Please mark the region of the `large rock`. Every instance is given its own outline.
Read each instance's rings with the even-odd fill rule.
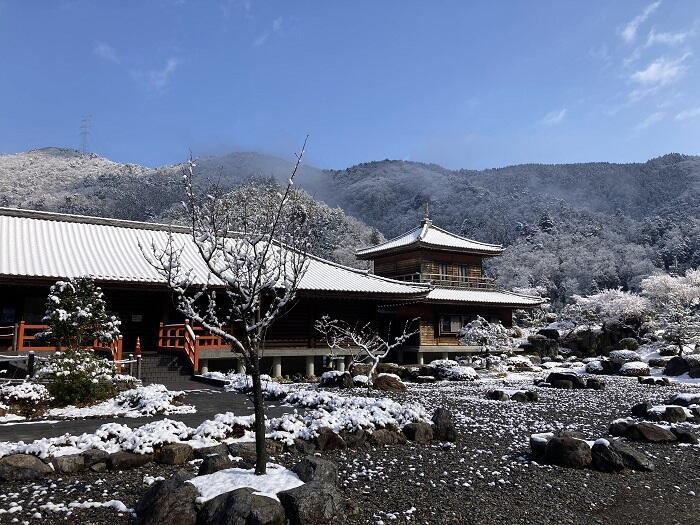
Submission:
[[[387,429],[375,429],[369,437],[369,442],[374,445],[379,446],[401,444],[406,443],[406,438],[402,433]]]
[[[689,371],[690,367],[688,363],[682,356],[677,356],[670,359],[666,365],[664,371],[664,375],[671,376],[678,376],[684,374]]]
[[[580,389],[586,388],[586,378],[574,373],[560,372],[551,372],[547,377],[546,382],[552,384],[550,385],[555,386],[554,382],[561,382],[568,381],[572,384],[573,388]]]
[[[643,419],[647,419],[649,415],[649,411],[652,407],[652,404],[647,401],[645,402],[641,402],[636,404],[632,406],[631,411],[632,415],[639,418]]]
[[[383,373],[378,375],[373,382],[373,387],[379,390],[391,392],[405,392],[407,389],[406,385],[402,382],[400,378],[392,374]]]
[[[306,483],[317,482],[326,483],[334,485],[337,483],[338,473],[338,468],[333,462],[314,456],[306,456],[291,469],[300,479]]]
[[[485,395],[487,399],[491,400],[502,401],[507,401],[511,398],[505,391],[498,389],[493,389],[487,391]]]
[[[256,451],[256,442],[235,442],[228,445],[229,454],[230,454],[234,457],[240,457],[247,464],[255,464],[257,458]],[[265,439],[265,449],[268,455],[268,457],[282,453],[284,449],[284,445],[278,441],[270,439]]]
[[[665,421],[673,423],[685,422],[687,417],[684,408],[680,406],[666,406],[662,418]]]
[[[229,458],[228,454],[224,455],[213,454],[205,457],[199,467],[198,474],[199,476],[211,474],[219,471],[236,467],[238,465]]]
[[[404,426],[402,430],[403,434],[411,441],[422,443],[429,443],[433,438],[433,430],[430,424],[423,422],[413,422],[415,423],[410,423]]]
[[[342,496],[333,484],[314,481],[292,489],[280,492],[277,495],[285,511],[289,525],[301,525],[335,523],[340,523],[345,507]]]
[[[361,428],[350,431],[346,430],[341,431],[340,435],[345,442],[348,448],[356,448],[362,446],[367,442],[368,438],[368,433]]]
[[[213,446],[197,448],[193,449],[193,455],[194,459],[202,459],[210,455],[216,455],[227,456],[229,452],[229,449],[226,444],[222,443]]]
[[[162,480],[156,482],[149,488],[136,505],[135,509],[138,519],[138,523],[142,525],[194,525],[198,522],[194,503],[199,494],[195,486],[189,483],[173,480]]]
[[[0,481],[20,481],[40,479],[54,472],[52,468],[36,456],[27,454],[14,454],[0,458]]]
[[[594,377],[590,377],[586,379],[586,388],[594,390],[604,390],[605,388],[605,384],[601,379]]]
[[[444,408],[437,408],[434,413],[432,418],[434,430],[433,434],[435,439],[439,441],[445,441],[454,442],[457,438],[457,432],[453,420],[452,413],[448,410]]]
[[[635,441],[640,441],[652,443],[660,443],[676,441],[676,438],[672,432],[652,423],[644,422],[631,424],[627,427],[623,435],[629,439]]]
[[[699,443],[698,437],[694,433],[688,429],[673,427],[671,430],[674,435],[679,443],[686,443],[695,445]]]
[[[654,464],[650,461],[646,455],[641,452],[618,440],[611,442],[610,447],[624,462],[625,466],[633,470],[638,470],[649,471],[654,470]]]
[[[343,439],[329,427],[322,427],[318,429],[318,434],[315,440],[317,446],[321,451],[332,450],[342,450],[347,448],[347,445]]]
[[[158,463],[172,465],[182,465],[191,459],[193,455],[193,450],[190,445],[183,443],[171,443],[164,445],[155,451],[154,460]]]
[[[545,336],[543,337],[557,341],[558,341],[560,337],[560,335],[557,329],[551,328],[543,328],[538,331],[537,334],[540,335]]]
[[[280,502],[272,498],[256,494],[254,489],[246,487],[222,494],[211,499],[204,503],[197,517],[197,525],[286,525],[285,511]]]
[[[110,470],[126,470],[140,467],[151,462],[153,460],[153,456],[149,454],[137,454],[129,452],[125,452],[117,452],[109,455],[107,463]]]
[[[636,338],[627,337],[620,340],[618,344],[623,349],[635,351],[639,348],[639,343]]]
[[[528,337],[528,351],[535,353],[541,358],[544,357],[556,357],[559,352],[559,343],[558,339],[553,339],[540,334],[536,334]]]
[[[348,372],[330,371],[322,373],[319,383],[319,387],[330,388],[353,388],[353,382],[352,375]]]
[[[79,454],[74,454],[72,455],[59,456],[51,459],[51,463],[57,473],[68,474],[76,473],[85,469],[85,457]]]
[[[107,470],[107,464],[110,454],[103,450],[97,449],[88,449],[81,453],[84,459],[84,466],[89,469],[96,472],[103,472]]]
[[[581,468],[589,466],[592,461],[591,448],[585,441],[567,436],[559,437],[555,436],[548,441],[546,447],[544,457],[546,462],[557,465],[566,467]]]
[[[592,463],[594,469],[604,472],[613,472],[622,470],[626,467],[624,460],[606,440],[597,440],[591,449]]]
[[[541,433],[537,434],[532,434],[529,439],[532,454],[535,458],[539,458],[544,457],[548,441],[555,436],[551,433]]]

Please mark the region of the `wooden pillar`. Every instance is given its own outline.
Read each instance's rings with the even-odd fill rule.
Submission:
[[[305,360],[306,370],[306,377],[314,377],[315,373],[314,356],[306,356]]]
[[[336,361],[337,371],[341,372],[345,372],[345,358],[338,358],[340,359],[336,359]]]
[[[278,378],[282,377],[282,361],[281,356],[273,356],[273,366],[272,370],[273,372],[272,374],[273,378]]]
[[[208,359],[199,359],[199,363],[200,373],[204,374],[208,373]]]

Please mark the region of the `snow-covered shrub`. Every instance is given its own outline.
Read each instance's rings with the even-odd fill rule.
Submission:
[[[607,322],[620,322],[639,326],[650,316],[652,305],[648,299],[637,294],[616,289],[607,289],[595,294],[587,296],[573,295],[574,307],[568,309],[567,313],[577,325],[584,324],[601,324]]]
[[[95,338],[107,344],[116,339],[120,334],[119,330],[120,322],[116,317],[107,313],[103,293],[100,288],[96,286],[93,280],[88,278],[75,278],[68,281],[58,281],[51,287],[46,306],[46,312],[43,320],[49,325],[48,330],[40,335],[72,350],[76,350],[92,345]]]
[[[648,376],[650,372],[649,366],[645,363],[641,361],[632,361],[626,362],[621,366],[619,373],[624,376]]]
[[[485,353],[492,353],[498,351],[511,351],[514,343],[508,329],[499,322],[495,323],[488,322],[484,318],[477,316],[478,317],[466,325],[460,330],[459,337],[459,344],[469,346],[480,346]]]
[[[96,402],[115,396],[116,390],[113,380],[114,374],[113,363],[106,359],[98,357],[91,351],[55,352],[42,367],[36,372],[36,377],[47,380],[47,388],[58,406],[63,406]]]
[[[215,379],[226,381],[228,383],[223,387],[227,391],[231,391],[241,393],[251,393],[253,388],[252,376],[233,372],[224,373],[218,372],[208,372],[203,376]],[[268,400],[279,400],[284,398],[288,392],[288,387],[273,380],[269,375],[261,374],[260,378],[263,396]]]
[[[635,351],[629,350],[614,350],[609,353],[609,357],[612,362],[618,364],[623,364],[629,362],[641,361],[641,357],[639,353]]]
[[[116,396],[115,403],[126,408],[136,410],[145,415],[152,415],[166,412],[174,405],[180,405],[186,392],[180,391],[171,391],[161,384],[153,384],[125,391]]]
[[[455,381],[472,381],[480,379],[477,373],[472,367],[460,365],[457,361],[446,359],[439,359],[431,362],[428,367],[434,369],[434,375],[439,379]]]
[[[246,430],[251,430],[254,422],[254,415],[244,416],[237,416],[232,412],[218,413],[213,420],[207,420],[201,423],[195,431],[195,436],[199,438],[216,440],[220,441],[229,438],[237,438],[243,436]]]
[[[0,388],[0,403],[7,405],[6,410],[24,416],[28,416],[35,415],[43,410],[52,399],[48,390],[44,385],[28,382],[16,384],[3,384]]]

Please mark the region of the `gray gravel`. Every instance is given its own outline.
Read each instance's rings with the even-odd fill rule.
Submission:
[[[604,391],[582,390],[567,391],[539,388],[540,402],[533,403],[486,401],[483,393],[490,388],[532,388],[532,376],[505,382],[501,379],[484,380],[478,384],[447,384],[411,386],[406,394],[389,394],[398,401],[419,401],[430,411],[441,405],[454,412],[460,436],[456,445],[410,445],[381,448],[362,448],[323,454],[338,464],[341,475],[343,494],[357,505],[357,514],[345,516],[339,523],[511,524],[584,524],[593,523],[620,524],[655,521],[671,524],[698,523],[700,512],[700,446],[632,444],[650,455],[656,464],[656,471],[608,474],[540,465],[530,460],[528,442],[529,434],[567,428],[582,431],[592,439],[607,436],[607,425],[615,418],[628,416],[631,405],[644,400],[659,402],[677,392],[700,392],[699,386],[677,385],[662,387],[638,385],[634,378],[604,378],[609,387]],[[131,508],[145,490],[144,475],[171,476],[178,468],[150,465],[129,472],[80,475],[27,484],[3,483],[0,509],[7,510],[14,501],[23,507],[17,514],[0,514],[0,523],[93,523],[130,524],[133,516],[107,508],[81,509],[71,513],[41,511],[42,518],[31,517],[45,501],[60,502],[119,499]],[[275,460],[291,466],[299,457],[287,453]],[[354,390],[355,395],[367,395],[367,390]]]

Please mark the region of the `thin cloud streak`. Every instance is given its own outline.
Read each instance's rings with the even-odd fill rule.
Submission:
[[[637,32],[639,28],[648,18],[661,4],[661,0],[659,0],[645,7],[643,11],[633,19],[625,25],[621,32],[621,35],[624,41],[631,44],[636,38]]]
[[[562,123],[566,116],[568,111],[567,108],[562,108],[564,109],[552,111],[547,114],[541,119],[541,123],[548,126],[553,126]]]

